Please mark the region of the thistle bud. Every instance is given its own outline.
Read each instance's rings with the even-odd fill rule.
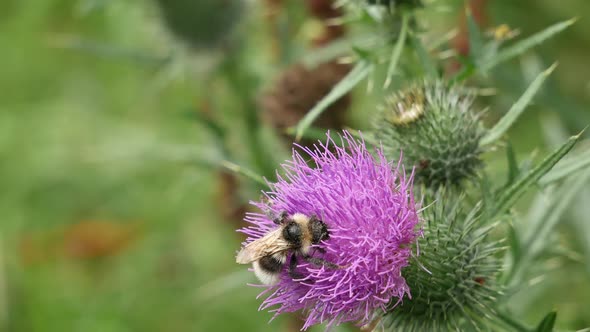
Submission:
[[[157,4],[159,5],[162,17],[169,31],[178,38],[194,48],[213,48],[218,46],[229,39],[229,36],[239,20],[242,10],[242,0],[228,0],[224,1],[216,0],[156,0]]]
[[[391,310],[383,316],[379,324],[386,331],[401,331],[484,330],[497,318],[493,306],[501,292],[496,280],[501,266],[495,255],[502,250],[497,241],[489,240],[488,233],[493,227],[479,225],[476,213],[463,213],[460,207],[463,197],[448,200],[448,194],[438,194],[435,204],[422,213],[423,236],[419,238],[414,251],[419,253],[416,258],[402,273],[411,291],[411,299],[404,299],[401,303],[396,299],[392,300]]]
[[[479,143],[485,131],[481,123],[479,114],[473,112],[473,97],[466,89],[459,87],[450,87],[442,82],[425,82],[389,96],[382,106],[374,124],[374,135],[382,143],[387,156],[397,156],[402,150],[405,162],[416,167],[416,180],[434,189],[443,185],[457,187],[466,179],[473,177],[482,164],[480,156],[483,151]]]

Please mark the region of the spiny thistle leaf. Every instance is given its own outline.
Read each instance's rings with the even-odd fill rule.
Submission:
[[[563,145],[547,157],[518,181],[501,193],[496,200],[495,208],[496,214],[501,214],[513,206],[516,201],[533,185],[573,148],[581,136],[583,132],[572,137]]]
[[[385,79],[384,87],[386,88],[391,84],[393,74],[394,74],[404,46],[405,44],[408,27],[409,22],[409,18],[408,14],[402,14],[402,25],[399,37],[395,45],[394,45],[392,53],[387,72],[386,81]]]
[[[550,199],[542,198],[541,210],[534,214],[527,224],[528,226],[521,238],[519,254],[515,256],[511,271],[506,280],[507,283],[513,286],[517,285],[521,282],[525,272],[530,267],[532,262],[547,248],[550,243],[550,238],[554,229],[561,219],[566,210],[577,196],[578,192],[585,187],[590,179],[590,172],[585,172],[584,175],[578,178],[572,178],[562,184],[558,190],[552,193]]]
[[[414,32],[410,32],[410,40],[412,43],[412,45],[425,73],[426,77],[434,78],[438,78],[439,74],[435,63],[424,46],[419,36]]]
[[[535,329],[534,332],[552,332],[556,320],[557,312],[553,311],[544,317],[543,319]]]
[[[508,143],[506,150],[507,158],[508,173],[507,186],[511,185],[516,179],[519,176],[520,172],[518,164],[514,150],[512,144]]]
[[[546,78],[552,73],[556,66],[554,63],[552,66],[537,76],[525,92],[519,99],[493,128],[489,130],[487,134],[482,138],[481,143],[483,145],[491,144],[501,137],[519,117],[531,102],[534,96],[539,90]]]
[[[492,58],[482,64],[479,68],[480,72],[486,72],[501,63],[520,55],[530,49],[540,44],[575,23],[576,19],[571,19],[553,25],[529,37],[501,50]]]
[[[577,155],[567,159],[561,161],[549,172],[538,182],[542,186],[546,186],[552,183],[562,179],[577,172],[590,166],[590,149],[587,149],[586,151],[578,153]]]
[[[234,173],[239,174],[253,181],[263,185],[264,187],[268,187],[268,184],[262,176],[249,169],[231,162],[227,161],[222,161],[221,166],[225,168]]]
[[[471,10],[467,6],[466,13],[467,23],[469,42],[469,51],[472,56],[476,61],[482,57],[483,53],[483,41],[480,29],[472,14]]]
[[[314,127],[309,127],[304,133],[302,137],[302,139],[304,139],[316,142],[316,141],[325,139],[326,135],[326,129]],[[290,127],[285,130],[285,133],[291,136],[295,134],[296,127]]]

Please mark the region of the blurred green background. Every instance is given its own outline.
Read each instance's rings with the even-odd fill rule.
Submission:
[[[170,35],[156,4],[146,0],[38,0],[30,1],[2,0],[0,8],[0,331],[297,331],[297,318],[282,317],[268,324],[272,314],[258,311],[257,288],[244,286],[255,280],[245,267],[234,264],[234,255],[242,239],[235,229],[241,225],[235,216],[243,202],[258,198],[259,188],[245,180],[238,181],[212,166],[228,148],[236,160],[268,176],[288,150],[274,141],[277,137],[268,129],[256,127],[256,94],[269,85],[279,70],[304,53],[306,35],[315,28],[297,0],[288,1],[282,19],[285,55],[278,61],[273,55],[265,8],[269,1],[249,1],[241,8],[215,10],[220,26],[194,19],[194,29],[201,29],[204,35],[220,34],[228,38],[213,46],[189,45]],[[578,16],[576,25],[519,59],[497,69],[486,83],[499,89],[496,95],[481,100],[489,105],[490,122],[499,117],[522,92],[538,70],[558,61],[558,68],[533,105],[509,134],[520,157],[537,148],[543,151],[590,124],[590,33],[590,1],[499,0],[488,2],[488,19],[492,25],[506,23],[527,36],[555,22]],[[557,242],[569,254],[557,255],[547,262],[552,268],[541,281],[513,297],[512,310],[532,325],[551,309],[558,310],[558,328],[572,330],[590,326],[590,238],[589,211],[590,190],[584,190],[560,224]],[[441,35],[457,24],[462,1],[436,1],[435,8],[424,13],[434,35]],[[355,128],[366,128],[366,105],[373,105],[363,88],[357,89],[348,123]],[[216,134],[202,114],[215,118],[224,129],[225,147],[220,150]],[[489,173],[504,167],[503,159],[491,154]],[[356,330],[348,325],[341,330]]]

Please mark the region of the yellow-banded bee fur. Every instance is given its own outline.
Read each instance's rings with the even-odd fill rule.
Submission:
[[[321,241],[329,239],[329,233],[326,224],[315,216],[307,216],[301,213],[289,214],[284,212],[272,220],[280,227],[262,237],[248,244],[237,254],[236,261],[240,264],[247,264],[252,263],[255,274],[262,283],[268,285],[273,285],[279,282],[280,276],[290,254],[291,254],[288,266],[289,275],[294,279],[304,278],[295,271],[299,258],[315,265],[322,265],[332,268],[338,268],[338,266],[317,257],[312,257],[312,249],[325,254],[324,248],[312,246],[321,244]]]
[[[379,107],[381,111],[388,112],[386,119],[391,123],[395,125],[407,125],[419,119],[424,113],[425,99],[424,92],[420,89],[415,87],[403,92],[395,94],[386,98],[385,105]]]

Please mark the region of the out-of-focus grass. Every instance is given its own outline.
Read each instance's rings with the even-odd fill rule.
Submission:
[[[90,45],[107,45],[150,57],[165,58],[175,46],[160,35],[157,16],[145,3],[90,0],[39,0],[32,2],[5,0],[0,5],[0,142],[0,297],[0,330],[19,331],[286,331],[291,323],[284,317],[268,325],[271,314],[258,311],[257,289],[243,286],[255,280],[245,267],[234,265],[234,254],[241,240],[234,225],[220,216],[214,194],[219,190],[215,171],[203,167],[198,158],[216,158],[211,138],[202,127],[184,113],[200,103],[207,83],[201,75],[174,75],[172,68],[130,57],[62,48],[64,44],[73,40],[89,41]],[[553,82],[544,93],[548,101],[531,108],[510,134],[520,155],[541,144],[545,136],[541,131],[539,119],[550,112],[558,113],[571,133],[589,122],[588,104],[590,68],[587,64],[590,26],[584,16],[572,29],[538,49],[542,63],[561,62]],[[535,302],[532,310],[523,313],[531,323],[552,308],[559,309],[558,326],[576,328],[590,325],[581,303],[590,296],[589,271],[581,262],[566,260],[566,264],[545,276],[549,281],[519,297],[516,306]],[[498,23],[507,22],[528,34],[559,20],[590,12],[589,4],[582,0],[565,3],[531,1],[495,1],[491,10]],[[490,99],[493,112],[507,108],[528,84],[510,66],[493,74],[503,95]],[[225,107],[225,118],[231,118],[231,109],[240,103],[219,84],[209,86],[220,99],[216,106]],[[565,243],[579,242],[570,228],[562,227]],[[250,37],[253,45],[266,39],[254,28]],[[441,13],[446,24],[452,24],[453,15]],[[255,70],[266,75],[272,69],[261,69],[259,58]],[[363,111],[357,108],[352,119],[362,119]],[[582,252],[588,243],[570,246]],[[564,294],[563,289],[573,289],[572,294]]]

